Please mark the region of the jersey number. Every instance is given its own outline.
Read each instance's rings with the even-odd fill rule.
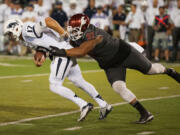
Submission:
[[[29,26],[27,26],[27,32],[33,32],[33,27]]]

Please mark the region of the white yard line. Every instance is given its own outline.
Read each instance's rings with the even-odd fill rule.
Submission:
[[[163,87],[158,88],[161,90],[166,90],[170,88],[165,86]]]
[[[0,79],[7,79],[20,78],[24,78],[35,77],[48,76],[49,74],[50,73],[46,73],[42,74],[38,74],[26,75],[21,75],[7,76],[0,76]],[[101,69],[97,70],[92,70],[82,71],[82,73],[92,73],[101,72],[104,70],[99,70]]]
[[[20,78],[20,77],[24,78],[35,77],[48,76],[49,74],[50,73],[45,73],[43,74],[39,74],[25,75],[21,75],[7,76],[0,76],[0,79],[7,79]]]
[[[76,127],[74,127],[63,129],[67,131],[72,131],[77,130],[83,128],[78,126]]]
[[[155,134],[155,132],[153,131],[144,131],[136,134],[139,135],[148,135]]]
[[[23,80],[20,82],[24,83],[28,83],[33,81],[31,80]]]
[[[0,123],[0,127],[10,125],[15,125],[20,123],[27,122],[35,120],[39,120],[44,119],[56,117],[69,115],[74,114],[80,112],[79,110],[74,110],[76,111],[65,112],[57,114],[43,116],[31,118],[24,119],[16,121],[10,122]],[[141,99],[138,101],[153,101],[155,100],[166,99],[180,97],[180,95],[171,95],[173,96],[158,97],[153,98]],[[125,104],[129,104],[126,102],[122,102],[118,103],[112,104],[112,106],[120,106]],[[95,109],[99,109],[99,107],[95,107]]]
[[[16,59],[28,60],[32,60],[33,58],[33,56],[14,56],[4,55],[0,55],[0,59],[6,59],[4,58],[9,59],[15,59],[18,60]]]
[[[4,63],[0,62],[0,66],[9,67],[30,67],[26,65],[22,65],[14,64]]]

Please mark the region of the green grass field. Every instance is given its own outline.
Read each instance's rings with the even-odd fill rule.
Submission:
[[[140,99],[147,99],[141,103],[155,116],[155,119],[150,123],[143,125],[137,125],[132,122],[136,121],[139,117],[137,111],[127,104],[120,104],[124,102],[120,96],[113,91],[106,79],[104,72],[100,70],[96,62],[92,61],[80,61],[78,62],[82,70],[84,78],[95,86],[105,100],[112,104],[121,103],[114,107],[112,112],[107,119],[100,121],[98,120],[99,114],[98,109],[93,110],[88,116],[86,120],[83,122],[78,123],[77,120],[79,116],[79,112],[66,115],[62,115],[63,112],[71,112],[79,109],[77,106],[71,102],[53,93],[49,89],[49,85],[48,78],[50,61],[46,61],[43,67],[38,68],[34,66],[33,61],[29,59],[9,57],[0,57],[0,135],[82,135],[101,135],[147,135],[151,134],[156,135],[180,135],[180,85],[167,76],[162,75],[152,76],[147,76],[133,70],[128,70],[127,75],[127,85],[136,95]],[[85,93],[66,80],[64,85],[72,89],[79,96],[97,106],[97,104]],[[173,67],[180,72],[180,64],[165,64],[169,67]],[[26,119],[25,122],[17,122],[17,121]],[[38,118],[38,119],[32,121],[32,118]],[[59,117],[55,115],[59,113]],[[53,114],[55,116],[48,117]],[[74,127],[74,131],[70,129]],[[40,116],[46,116],[40,118]]]

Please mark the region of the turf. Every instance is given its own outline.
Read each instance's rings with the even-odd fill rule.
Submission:
[[[94,110],[83,123],[77,123],[76,121],[79,116],[79,113],[66,116],[57,117],[33,121],[28,122],[24,124],[4,126],[0,127],[0,135],[28,135],[33,134],[38,135],[45,134],[49,135],[68,134],[108,134],[114,133],[113,134],[131,135],[146,131],[149,131],[153,134],[164,135],[162,134],[175,135],[179,135],[180,131],[180,98],[167,99],[163,99],[152,101],[146,101],[142,103],[155,115],[155,119],[153,122],[146,125],[136,125],[132,122],[138,119],[138,114],[130,105],[126,105],[115,107],[111,115],[106,120],[102,121],[98,121],[98,110]],[[48,61],[40,68],[35,67],[32,60],[22,59],[16,58],[18,59],[8,58],[0,58],[0,63],[12,64],[12,67],[0,65],[0,123],[9,122],[23,119],[36,117],[50,114],[54,114],[76,110],[79,108],[76,105],[65,99],[49,91],[48,76],[30,77],[5,78],[1,77],[7,76],[40,74],[49,73],[49,67],[50,61]],[[136,95],[139,99],[144,98],[149,98],[162,96],[180,95],[180,85],[173,80],[166,76],[161,75],[155,76],[147,76],[133,70],[128,70],[127,75],[127,85]],[[114,92],[107,81],[104,72],[100,70],[96,62],[90,61],[86,62],[80,61],[79,64],[83,72],[84,71],[96,70],[100,72],[89,72],[83,73],[84,78],[95,86],[105,100],[111,103],[123,102],[119,95]],[[78,95],[84,99],[98,106],[89,96],[74,86],[66,80],[64,84],[68,87],[75,91]],[[79,126],[83,128],[73,131],[65,131],[64,128],[69,128]],[[174,65],[165,65],[167,66],[171,66],[180,72],[180,67],[178,64]]]

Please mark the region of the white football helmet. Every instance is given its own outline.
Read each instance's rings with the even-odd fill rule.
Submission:
[[[18,41],[20,36],[22,32],[23,23],[20,19],[16,18],[15,19],[11,19],[7,20],[4,24],[4,35],[8,36],[9,38],[10,39]]]

